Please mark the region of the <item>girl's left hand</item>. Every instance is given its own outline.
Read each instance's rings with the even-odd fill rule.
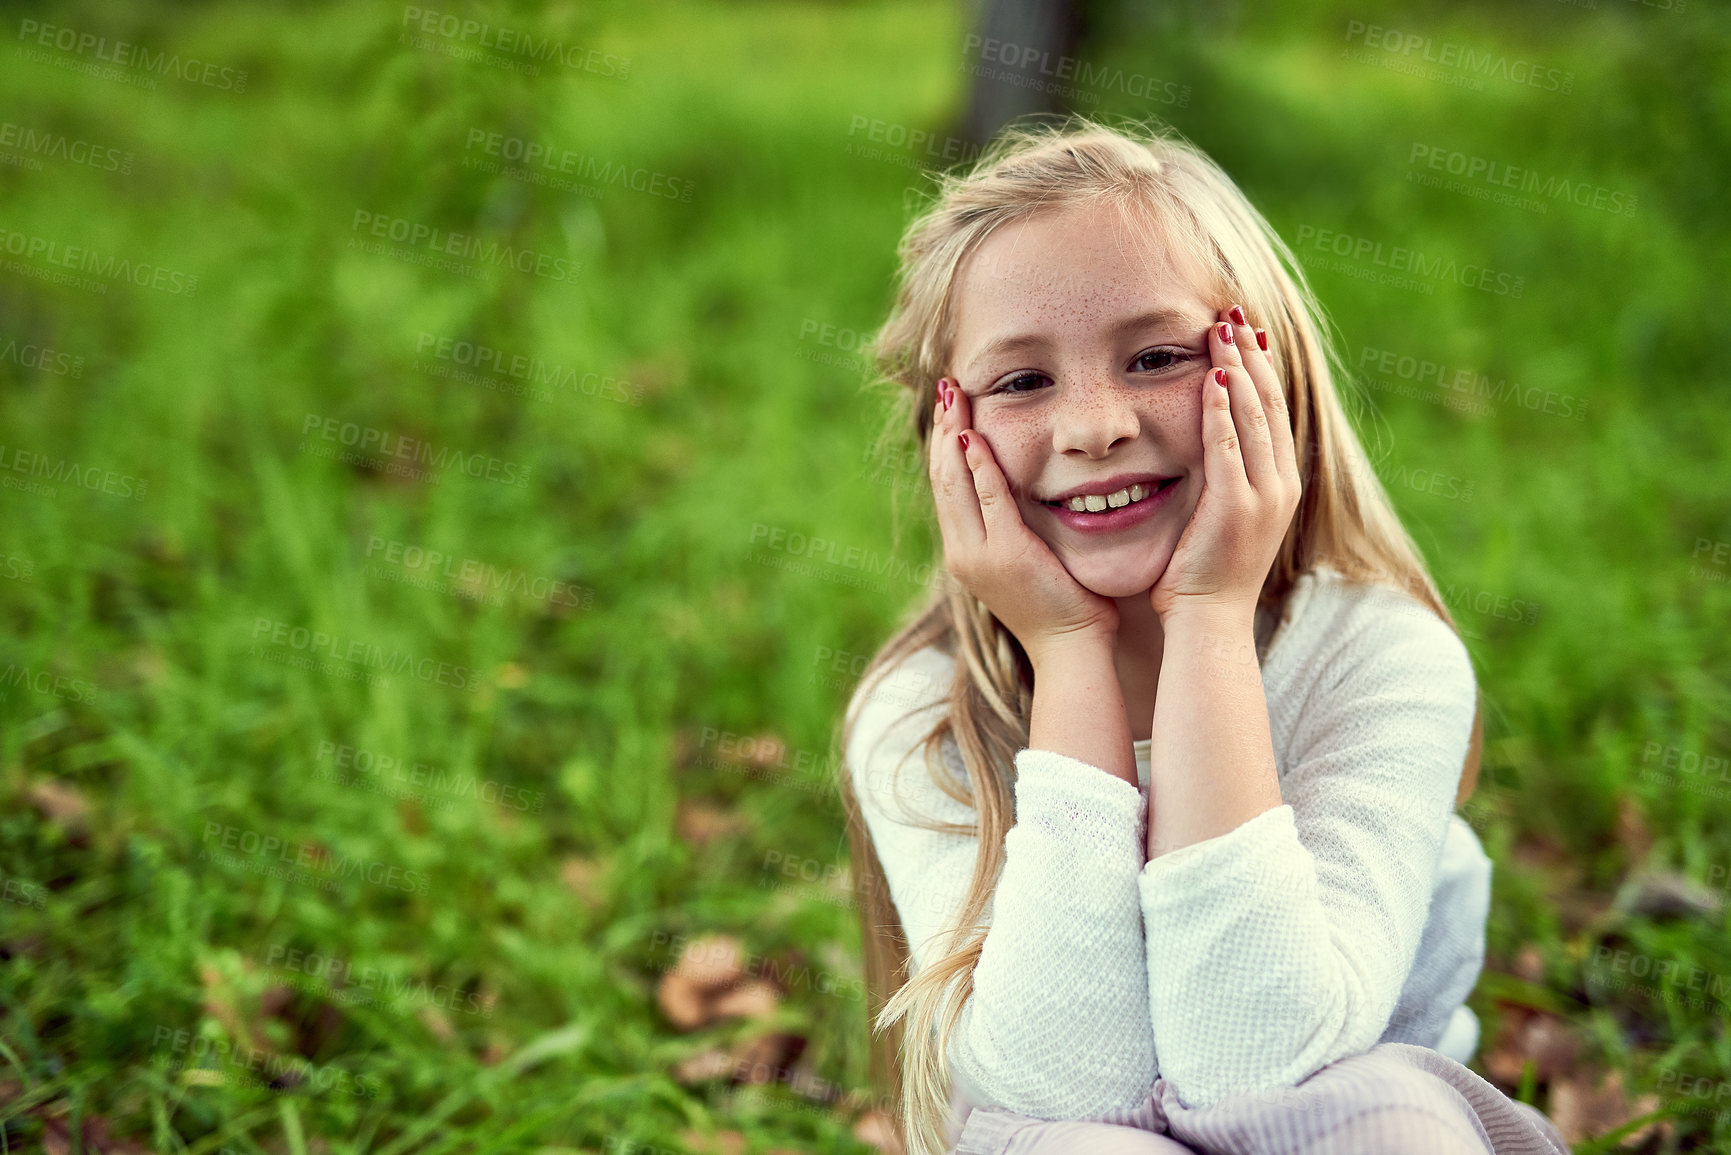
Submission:
[[[1212,365],[1202,385],[1203,490],[1166,570],[1150,592],[1152,606],[1162,619],[1194,609],[1226,612],[1249,619],[1299,503],[1301,488],[1288,409],[1279,378],[1239,305],[1222,310],[1208,337]]]

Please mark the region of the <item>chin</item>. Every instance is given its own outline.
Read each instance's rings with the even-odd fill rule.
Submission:
[[[1066,568],[1080,585],[1101,597],[1120,598],[1144,595],[1160,580],[1170,559],[1171,551],[1169,547],[1152,556],[1144,553],[1140,558],[1117,560],[1111,558],[1061,559]]]

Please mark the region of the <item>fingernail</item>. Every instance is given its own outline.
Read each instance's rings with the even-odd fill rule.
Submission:
[[[1255,333],[1258,345],[1261,350],[1266,352],[1268,347],[1266,331],[1262,329],[1256,329]]]
[[[945,385],[946,379],[940,377],[935,384],[935,391],[938,399],[941,403],[945,402]]]
[[[964,451],[968,448],[969,442],[968,433],[964,432],[959,434],[960,443]]]
[[[1219,323],[1218,328],[1218,334],[1221,341],[1226,344],[1233,344],[1233,339],[1231,326],[1226,323]]]
[[[1243,326],[1247,324],[1246,318],[1240,306],[1234,305],[1229,312],[1229,316],[1234,324]]]
[[[1213,373],[1214,379],[1219,386],[1224,387],[1227,385],[1227,372],[1222,368],[1216,368]]]

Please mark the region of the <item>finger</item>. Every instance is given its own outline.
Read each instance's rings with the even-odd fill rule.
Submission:
[[[1229,321],[1234,325],[1234,336],[1243,364],[1254,383],[1269,421],[1276,464],[1283,476],[1295,480],[1297,476],[1290,410],[1282,383],[1267,349],[1267,330],[1250,326],[1241,304],[1234,304],[1227,312]]]
[[[933,403],[936,407],[929,447],[929,472],[938,520],[947,553],[952,555],[977,549],[985,543],[985,530],[973,484],[973,480],[958,439],[958,429],[951,414],[939,399]],[[939,392],[954,394],[949,381],[940,381]]]
[[[1247,480],[1258,492],[1269,493],[1282,481],[1274,458],[1271,433],[1258,391],[1244,365],[1236,339],[1236,327],[1224,321],[1213,325],[1211,335],[1211,353],[1217,367],[1225,372],[1233,417],[1240,444],[1240,455]]]
[[[966,462],[971,471],[979,508],[988,542],[1006,540],[1025,526],[1008,482],[997,463],[988,443],[975,429],[963,430],[961,436],[967,443],[964,451]]]
[[[1244,469],[1239,440],[1232,413],[1227,370],[1222,367],[1209,369],[1203,384],[1202,429],[1204,452],[1204,491],[1213,490],[1224,496],[1235,498],[1248,490],[1248,481]]]

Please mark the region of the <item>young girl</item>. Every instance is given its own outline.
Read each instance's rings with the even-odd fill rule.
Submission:
[[[876,654],[844,716],[842,776],[880,1045],[873,1058],[912,1152],[1566,1151],[1550,1122],[1469,1071],[1479,1024],[1463,1003],[1482,967],[1490,866],[1471,828],[1453,812],[1476,778],[1480,730],[1472,665],[1413,543],[1400,525],[1342,410],[1320,311],[1288,249],[1222,170],[1185,142],[1074,118],[1066,127],[1008,130],[965,178],[952,178],[903,240],[899,296],[875,346],[884,373],[912,394],[911,427],[927,454],[947,587]]]

